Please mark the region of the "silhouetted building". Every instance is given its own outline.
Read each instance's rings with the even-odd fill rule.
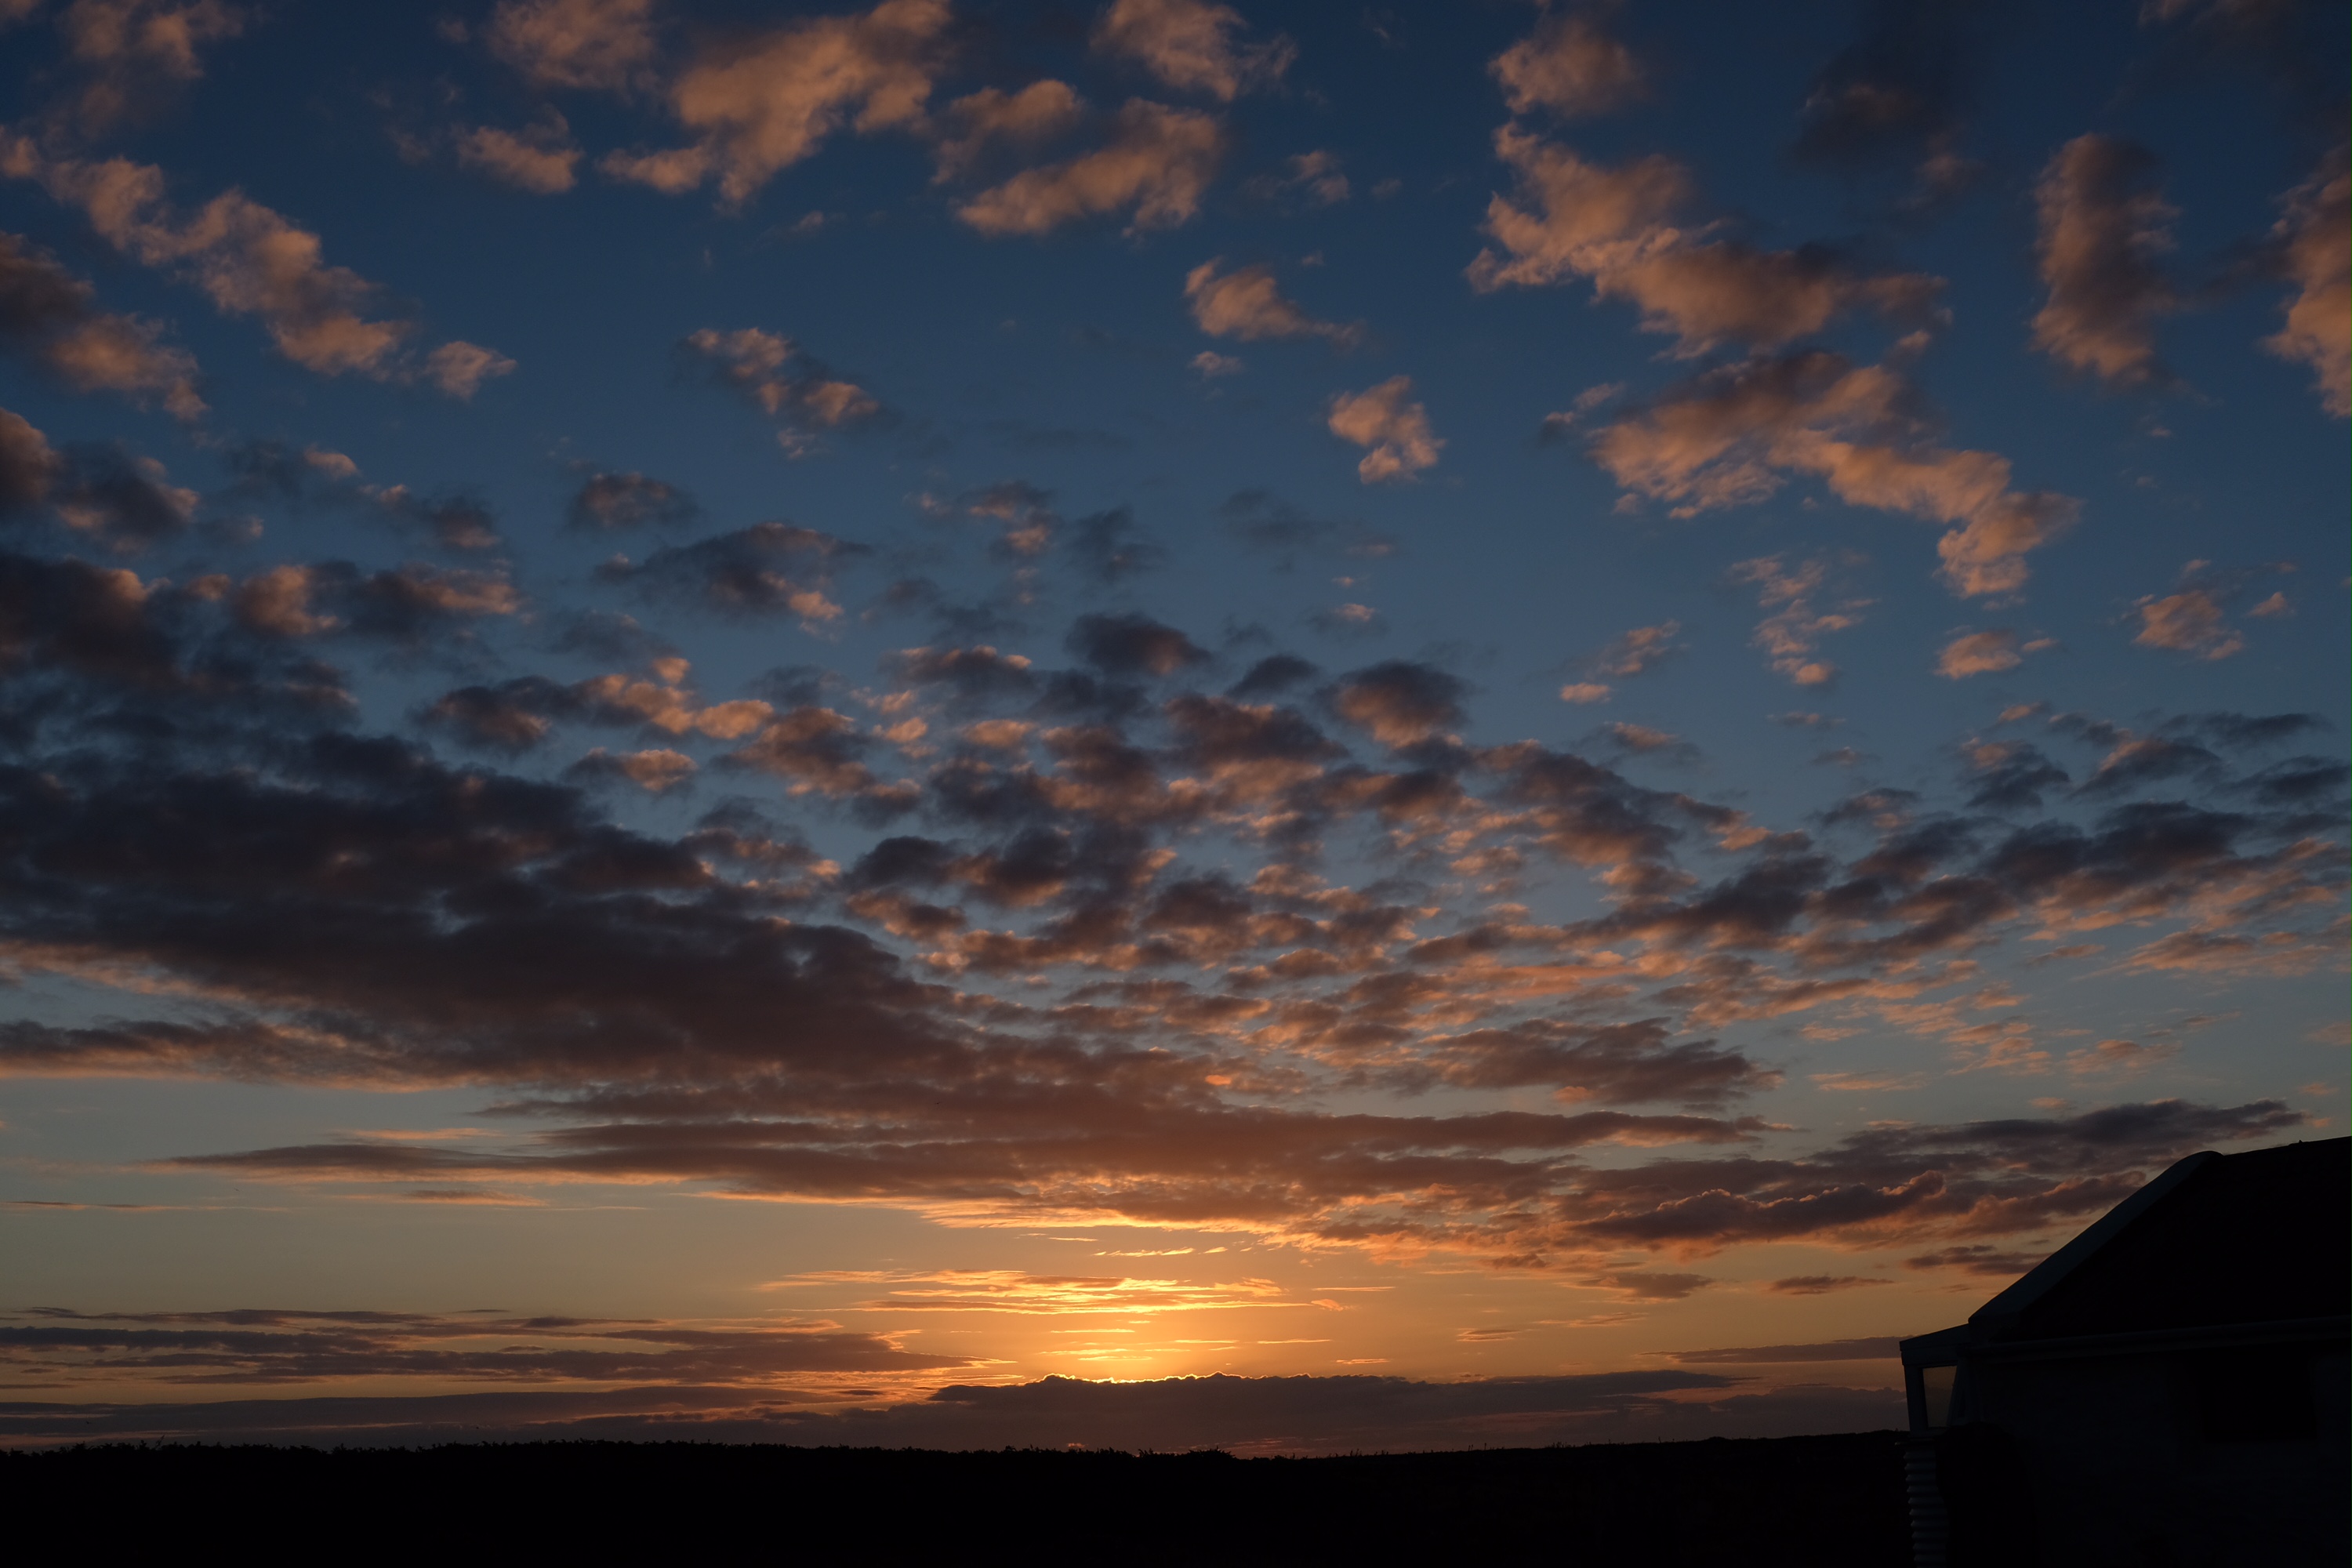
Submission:
[[[1909,1476],[1916,1567],[2187,1568],[2346,1563],[2352,1482],[2347,1480],[2347,1279],[2352,1278],[2352,1140],[2336,1139],[2231,1155],[2200,1152],[2173,1165],[1956,1327],[1902,1342],[1912,1436]]]

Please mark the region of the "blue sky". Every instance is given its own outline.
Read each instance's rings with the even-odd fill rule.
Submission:
[[[942,1386],[1207,1374],[1559,1379],[1535,1435],[1825,1429],[1887,1419],[1888,1337],[1951,1321],[2174,1157],[2341,1130],[2347,182],[2338,12],[2278,4],[1274,7],[1131,0],[1099,8],[892,0],[871,11],[551,0],[445,9],[39,0],[0,9],[0,454],[5,1010],[0,1114],[20,1433],[37,1440],[61,1402],[139,1412],[265,1390],[500,1398],[492,1423],[558,1421],[583,1392],[728,1435],[818,1432],[850,1409],[930,1441],[993,1440],[979,1426],[923,1426]],[[740,1339],[739,1362],[633,1362],[618,1319]]]

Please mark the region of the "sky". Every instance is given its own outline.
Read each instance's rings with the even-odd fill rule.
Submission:
[[[1895,1338],[1949,1325],[2180,1155],[2342,1135],[2346,1115],[2345,743],[2352,268],[2342,7],[2283,0],[1323,5],[884,0],[870,9],[604,0],[329,6],[295,0],[0,0],[0,1443],[163,1435],[388,1442],[488,1434],[1318,1450],[1851,1431],[1901,1423]]]

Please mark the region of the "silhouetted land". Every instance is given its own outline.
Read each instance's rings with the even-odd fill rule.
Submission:
[[[217,1552],[258,1560],[413,1551],[471,1561],[510,1552],[526,1562],[576,1551],[590,1560],[837,1562],[1024,1562],[1174,1564],[1540,1563],[1630,1567],[1759,1563],[1891,1568],[1909,1563],[1898,1434],[1882,1434],[1295,1459],[1031,1450],[972,1453],[688,1444],[554,1443],[330,1450],[244,1447],[94,1447],[0,1457],[0,1493],[17,1500],[24,1517],[74,1521],[83,1551]]]

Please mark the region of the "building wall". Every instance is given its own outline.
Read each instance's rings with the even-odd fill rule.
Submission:
[[[1955,1479],[1978,1490],[1978,1513],[1999,1512],[1999,1492],[2021,1489],[2030,1498],[2033,1553],[2049,1568],[2284,1568],[2305,1563],[2339,1565],[2352,1558],[2352,1531],[2347,1531],[2347,1361],[2337,1345],[2089,1356],[2080,1359],[1972,1360],[1966,1374],[1966,1419],[1989,1426],[2007,1440],[1993,1447],[1980,1440]],[[2001,1521],[1976,1529],[1956,1517],[1955,1561],[2010,1554]],[[1988,1551],[1964,1552],[1969,1532]]]

